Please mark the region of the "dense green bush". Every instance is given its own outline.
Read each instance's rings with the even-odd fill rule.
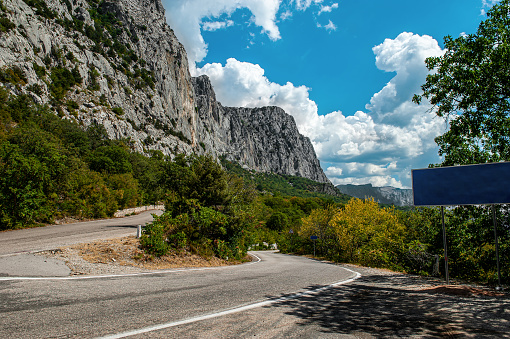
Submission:
[[[153,223],[149,224],[145,227],[144,232],[140,240],[141,247],[147,252],[154,255],[159,256],[165,255],[168,251],[168,245],[165,239],[164,234],[164,224],[163,220],[165,216],[162,217],[154,216],[154,220]]]
[[[168,241],[169,247],[180,251],[184,246],[188,250],[194,250],[198,252],[212,252],[218,256],[227,259],[240,259],[244,256],[251,241],[246,241],[250,235],[250,230],[255,223],[248,209],[254,197],[253,188],[228,173],[210,156],[189,156],[179,155],[172,161],[167,161],[165,168],[165,187],[169,193],[165,201],[166,212],[157,222],[164,230],[164,236]]]
[[[3,67],[0,71],[0,82],[5,83],[11,83],[11,84],[24,86],[27,82],[27,80],[26,76],[22,70],[17,66],[14,66],[9,68],[7,67]]]
[[[51,76],[50,74],[51,82],[49,87],[51,95],[57,100],[63,100],[67,92],[74,86],[82,83],[82,78],[76,66],[72,71],[64,67],[55,67],[51,69]]]
[[[56,12],[49,9],[44,0],[23,0],[26,4],[34,8],[36,14],[48,19],[53,19],[57,17],[57,13]]]

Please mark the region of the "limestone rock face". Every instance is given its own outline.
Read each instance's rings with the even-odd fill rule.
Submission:
[[[199,117],[209,134],[202,142],[220,154],[225,156],[227,160],[234,161],[249,169],[255,170],[259,172],[271,172],[304,177],[319,182],[329,182],[321,168],[310,140],[299,133],[294,118],[278,107],[243,108],[225,107],[216,101],[215,94],[207,76],[201,76],[193,79],[195,90],[195,98],[198,109]],[[201,133],[204,137],[207,133]]]
[[[27,79],[21,83],[2,83],[13,95],[28,94],[39,104],[49,104],[61,118],[76,120],[85,127],[91,124],[102,124],[111,138],[130,138],[135,151],[144,153],[150,150],[159,150],[170,156],[179,153],[211,153],[216,157],[223,156],[253,170],[301,176],[320,182],[329,182],[322,170],[310,141],[299,133],[293,118],[278,107],[246,108],[224,107],[217,101],[211,84],[205,75],[194,79],[190,76],[186,52],[166,22],[161,0],[106,0],[100,3],[90,0],[40,0],[44,7],[30,6],[22,0],[3,0],[2,15],[14,24],[13,28],[0,34],[0,70],[19,68]],[[57,73],[65,69],[73,72],[82,80],[66,90],[64,96],[57,97]]]

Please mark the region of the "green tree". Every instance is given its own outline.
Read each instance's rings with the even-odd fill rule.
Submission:
[[[227,172],[216,162],[212,156],[200,156],[194,155],[186,156],[182,155],[177,155],[173,162],[168,162],[165,170],[166,180],[166,187],[171,191],[175,192],[179,199],[196,199],[203,206],[213,206],[226,205],[231,197],[228,184],[229,177]]]
[[[435,106],[436,114],[449,122],[450,128],[445,134],[436,138],[440,155],[444,155],[443,165],[466,164],[491,162],[510,159],[510,88],[508,84],[510,80],[510,29],[509,0],[503,0],[487,13],[487,19],[480,24],[476,33],[454,39],[450,35],[444,38],[446,51],[443,56],[426,58],[427,69],[435,71],[427,76],[426,83],[422,86],[423,94],[414,96],[414,101],[419,103],[422,97],[429,99],[431,104]]]
[[[270,230],[281,231],[287,227],[288,225],[288,220],[287,215],[281,212],[274,212],[268,220],[266,224],[267,226]]]
[[[130,162],[130,157],[129,152],[124,146],[118,145],[112,145],[108,146],[100,146],[89,155],[89,165],[92,170],[99,172],[105,172],[111,174],[117,174],[130,173],[132,170],[132,166]]]

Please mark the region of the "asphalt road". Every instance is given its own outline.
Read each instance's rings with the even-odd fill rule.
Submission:
[[[301,338],[432,338],[445,337],[510,338],[510,300],[508,295],[475,297],[438,294],[426,291],[439,282],[428,281],[421,278],[382,270],[350,266],[346,267],[305,258],[269,252],[252,252],[260,261],[236,266],[196,269],[179,269],[132,275],[95,277],[91,276],[33,277],[0,276],[0,338]],[[7,236],[19,247],[0,246],[4,260],[20,257],[11,253],[42,250],[84,241],[134,234],[136,225],[145,223],[137,217],[130,217],[125,219],[57,226],[32,230],[0,233],[0,243],[7,244]]]
[[[143,225],[153,220],[152,213],[160,215],[163,211],[156,210],[141,213],[137,215],[121,218],[108,219],[59,225],[52,225],[44,227],[0,232],[0,257],[23,253],[27,253],[53,249],[78,243],[87,242],[96,240],[121,237],[136,234],[137,225]]]
[[[273,305],[274,299],[291,296],[298,292],[315,290],[331,284],[355,278],[356,274],[339,266],[305,258],[269,252],[253,252],[261,260],[242,265],[204,269],[187,269],[148,274],[107,277],[91,277],[22,279],[3,277],[0,281],[0,338],[67,338],[71,337],[88,338],[122,334],[140,336],[172,337],[176,326],[193,324],[194,330],[199,331],[207,319],[221,318],[228,321],[230,313],[235,314]],[[243,334],[230,332],[228,326],[217,324],[213,330],[218,333],[234,337]],[[158,326],[157,330],[147,327]],[[178,334],[182,338],[188,335]],[[245,305],[244,309],[237,308]]]

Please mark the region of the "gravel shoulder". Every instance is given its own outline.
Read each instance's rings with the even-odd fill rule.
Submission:
[[[101,240],[88,243],[83,243],[64,247],[54,250],[38,252],[37,255],[47,258],[49,260],[57,260],[64,263],[70,270],[70,275],[94,275],[117,274],[127,274],[154,271],[164,269],[180,268],[203,267],[224,266],[242,263],[241,261],[227,261],[215,257],[209,258],[204,258],[189,252],[172,252],[165,256],[158,258],[150,255],[146,255],[139,247],[139,240],[134,236],[113,239]]]

